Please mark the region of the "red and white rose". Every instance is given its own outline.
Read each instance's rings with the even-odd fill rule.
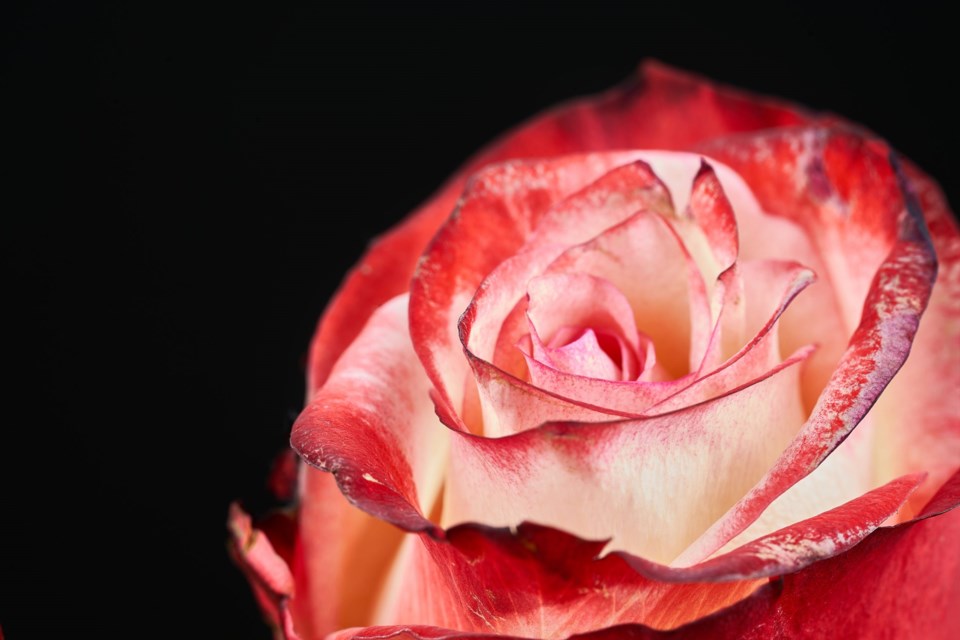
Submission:
[[[295,506],[254,525],[238,507],[231,511],[236,556],[281,638],[578,638],[960,637],[960,512],[947,513],[960,499],[960,236],[943,197],[933,181],[871,134],[839,119],[719,86],[651,62],[633,80],[600,96],[572,102],[534,118],[478,155],[429,202],[373,245],[345,281],[321,321],[311,349],[307,406],[293,428],[292,444],[303,460]]]

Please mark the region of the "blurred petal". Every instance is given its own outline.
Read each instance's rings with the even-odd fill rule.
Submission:
[[[262,610],[274,627],[278,638],[285,640],[299,640],[293,630],[292,619],[288,605],[289,600],[294,592],[294,581],[287,561],[278,554],[267,535],[253,527],[250,516],[243,511],[238,504],[234,503],[230,507],[228,523],[232,536],[231,554],[246,575]]]

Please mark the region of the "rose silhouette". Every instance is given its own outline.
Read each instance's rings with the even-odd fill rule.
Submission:
[[[254,525],[237,506],[231,512],[235,556],[282,638],[585,637],[956,637],[960,618],[948,605],[960,598],[960,519],[949,511],[960,499],[960,261],[960,236],[937,185],[875,136],[840,119],[727,89],[651,62],[633,80],[601,96],[569,103],[534,119],[484,151],[422,208],[375,243],[345,281],[322,319],[311,348],[307,406],[293,428],[292,445],[303,460],[295,505]]]

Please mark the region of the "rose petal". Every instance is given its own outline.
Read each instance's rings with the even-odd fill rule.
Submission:
[[[250,516],[243,511],[237,503],[230,505],[228,524],[232,534],[231,554],[247,576],[259,604],[271,623],[283,631],[285,640],[297,640],[297,636],[293,631],[291,614],[287,603],[294,592],[294,580],[286,560],[277,553],[267,535],[253,527]]]
[[[756,587],[756,581],[715,584],[666,584],[646,579],[616,556],[598,557],[605,543],[585,541],[554,529],[524,522],[514,529],[499,529],[468,524],[448,530],[446,540],[437,540],[425,535],[411,541],[395,574],[399,578],[390,607],[382,609],[374,624],[386,625],[414,619],[420,624],[467,632],[538,638],[556,638],[628,621],[641,621],[657,628],[671,628],[710,613],[748,596]]]
[[[960,635],[960,614],[954,604],[960,600],[960,557],[955,542],[960,536],[960,509],[943,515],[890,528],[880,528],[852,549],[761,587],[752,596],[712,615],[679,628],[669,636],[694,639],[737,638],[744,640],[765,640],[769,638],[788,640],[822,637],[881,638],[920,638],[932,640],[952,640]],[[639,625],[624,625],[619,627],[576,636],[576,640],[600,640],[654,638],[646,627]]]
[[[511,640],[511,636],[504,636],[497,634],[479,634],[421,625],[395,625],[391,626],[380,626],[361,628],[345,629],[328,636],[326,640],[445,640],[457,638],[468,638],[472,640]]]
[[[737,222],[734,210],[712,166],[703,159],[701,165],[694,179],[688,206],[688,213],[702,231],[706,239],[716,266],[714,272],[717,275],[730,267],[736,262],[739,252],[739,242]],[[713,280],[716,276],[712,277],[704,270],[706,280]]]
[[[925,215],[939,262],[938,277],[906,363],[878,401],[872,413],[877,421],[876,454],[879,478],[887,478],[897,474],[926,470],[931,477],[912,500],[911,512],[916,512],[952,472],[960,459],[960,367],[956,362],[960,351],[960,233],[941,191],[933,182],[914,169],[907,167],[911,182]]]
[[[916,474],[900,478],[836,508],[755,539],[733,550],[690,567],[668,567],[626,554],[620,554],[631,566],[652,579],[673,582],[696,582],[722,580],[744,580],[795,572],[823,559],[837,555],[853,547],[875,530],[898,510],[924,479],[924,474]]]
[[[713,349],[707,349],[697,369],[701,371],[711,371],[734,354],[746,340],[744,325],[745,309],[742,278],[737,263],[739,248],[737,221],[732,207],[714,170],[705,160],[701,160],[701,165],[694,179],[686,212],[695,225],[680,227],[680,233],[698,264],[711,297],[711,317],[718,319],[712,343]]]
[[[444,504],[444,523],[478,521],[493,525],[511,525],[526,519],[561,528],[586,538],[614,537],[614,547],[667,563],[718,517],[761,477],[803,423],[797,384],[801,356],[788,361],[758,382],[710,401],[661,416],[597,424],[552,423],[497,440],[466,435],[454,438]]]
[[[785,576],[781,581],[763,587],[753,596],[705,620],[683,627],[679,632],[685,637],[733,637],[756,640],[773,637],[791,639],[818,637],[873,637],[951,639],[960,635],[960,614],[954,604],[960,600],[960,553],[955,542],[960,536],[960,509],[949,513],[877,530],[850,551],[816,563],[802,571]],[[960,496],[960,474],[955,474],[930,502],[932,512],[955,507]],[[596,640],[605,637],[601,635],[586,637]]]
[[[436,420],[429,394],[429,383],[412,354],[406,327],[407,299],[403,295],[383,306],[373,315],[361,334],[341,358],[324,387],[315,396],[293,426],[291,444],[309,464],[333,474],[341,491],[352,503],[364,503],[371,514],[412,529],[431,528],[423,514],[429,514],[439,495],[445,470],[450,433]]]
[[[292,565],[297,590],[289,605],[296,630],[304,640],[320,638],[333,629],[362,624],[369,621],[374,604],[372,597],[380,588],[403,537],[403,532],[392,525],[356,508],[342,495],[332,475],[302,464],[296,542]]]
[[[309,468],[302,484],[300,556],[304,571],[296,577],[310,590],[307,598],[293,600],[293,606],[303,605],[304,625],[309,624],[309,638],[366,619],[374,601],[369,595],[383,579],[401,536],[387,522],[410,528],[436,528],[424,515],[434,510],[441,490],[449,431],[436,420],[428,393],[429,385],[410,346],[406,328],[406,300],[403,296],[379,308],[361,334],[336,365],[329,378],[294,425],[291,442],[307,463],[334,474],[336,487],[331,477]],[[341,494],[380,520],[374,519],[353,509],[344,509]]]
[[[537,277],[529,281],[527,288],[529,301],[527,315],[539,338],[547,340],[564,326],[597,329],[618,336],[636,353],[640,348],[640,342],[633,313],[629,302],[619,290],[608,281],[585,274],[557,274]]]
[[[743,285],[742,333],[753,337],[740,347],[738,351],[714,370],[706,372],[692,383],[648,408],[643,412],[648,415],[663,413],[701,402],[734,388],[746,385],[776,367],[782,360],[779,342],[779,320],[800,295],[814,280],[814,274],[804,266],[790,262],[766,260],[745,262],[739,269]],[[800,348],[794,354],[804,353],[805,357],[816,353],[808,348]]]
[[[845,163],[832,156],[832,166],[844,168],[843,197],[829,205],[844,209],[852,229],[876,229],[874,239],[892,237],[886,258],[876,271],[863,306],[863,317],[842,360],[801,432],[762,480],[747,495],[680,557],[678,564],[693,564],[712,554],[759,517],[765,507],[816,468],[859,423],[906,358],[936,275],[936,261],[917,203],[903,191],[894,201],[890,188],[899,189],[895,175],[877,143],[859,142],[846,133],[837,133],[835,138],[827,137],[826,148],[837,154],[845,153]],[[795,186],[795,174],[784,175],[782,166],[815,166],[804,147],[795,144],[793,165],[781,156],[779,165],[750,164],[749,158],[760,158],[749,145],[762,143],[752,139],[741,149],[734,149],[732,143],[723,148],[757,184],[763,185],[767,198],[808,197]],[[842,291],[855,291],[857,287],[854,277]],[[816,209],[809,214],[822,218],[832,214]],[[851,231],[851,242],[862,238],[862,234]],[[810,202],[805,200],[795,206],[810,209]],[[781,155],[790,150],[785,146],[776,148]],[[859,256],[868,261],[868,255],[860,251]]]
[[[811,473],[803,478],[774,500],[765,508],[758,518],[716,552],[713,556],[726,553],[751,541],[769,535],[773,532],[839,507],[883,485],[874,475],[871,460],[875,423],[869,413],[851,434]]]

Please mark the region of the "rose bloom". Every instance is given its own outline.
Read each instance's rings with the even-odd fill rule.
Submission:
[[[255,523],[237,505],[230,510],[234,554],[279,638],[579,638],[960,637],[960,511],[948,513],[960,500],[960,234],[937,184],[874,135],[841,119],[731,89],[648,62],[627,83],[604,94],[563,104],[518,127],[475,157],[426,204],[374,243],[344,282],[321,320],[310,351],[306,408],[293,427],[292,445],[305,465],[279,467],[297,483],[293,503]]]

